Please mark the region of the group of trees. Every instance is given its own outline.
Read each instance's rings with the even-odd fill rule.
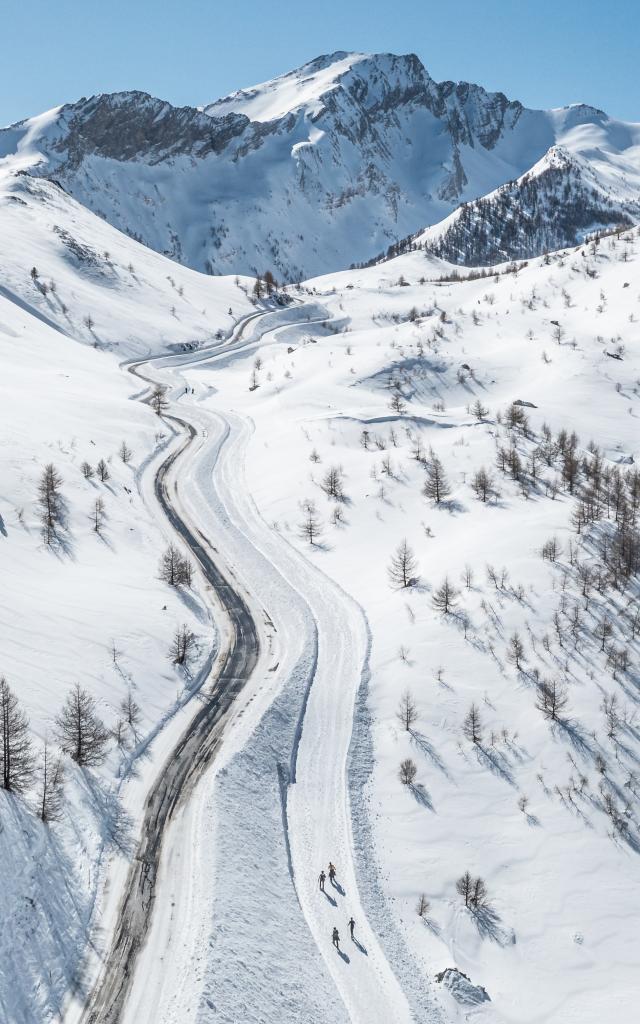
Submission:
[[[256,300],[261,299],[264,295],[271,296],[277,289],[278,285],[272,271],[268,270],[262,275],[257,275],[253,289],[253,295]]]
[[[520,483],[524,489],[542,484],[553,498],[560,484],[575,500],[572,522],[578,536],[597,524],[607,527],[603,531],[602,554],[607,576],[614,587],[620,589],[629,578],[640,571],[640,535],[638,529],[638,513],[640,509],[640,472],[635,466],[625,471],[606,463],[600,450],[592,441],[581,454],[579,436],[562,429],[555,437],[547,425],[543,424],[539,438],[534,437],[522,407],[511,405],[503,419],[510,438],[508,446],[498,445],[497,464],[500,471]],[[474,477],[474,488],[485,501],[485,487]],[[557,470],[557,479],[543,479],[544,470]],[[530,442],[526,456],[521,449],[522,441]]]
[[[36,510],[44,541],[48,545],[54,544],[66,526],[66,504],[62,491],[62,476],[55,466],[51,463],[45,466],[38,481],[36,499]],[[111,475],[108,463],[104,458],[99,458],[95,468],[86,460],[81,463],[80,469],[85,479],[89,480],[96,476],[101,482],[106,483]],[[104,499],[99,495],[93,502],[89,516],[95,532],[100,533],[107,519],[107,513]],[[124,439],[119,449],[119,455],[123,463],[127,464],[133,456],[133,452]]]
[[[584,182],[569,159],[559,164],[549,166],[540,174],[527,174],[500,187],[496,192],[461,205],[450,227],[434,241],[424,245],[426,251],[449,262],[473,267],[495,265],[511,260],[526,260],[544,252],[575,245],[582,230],[596,224],[618,224],[622,230],[631,223],[626,213]]]
[[[94,469],[88,461],[83,461],[80,468],[85,479],[91,479],[96,475],[102,483],[109,480],[111,475],[108,465],[104,458],[100,458]],[[127,458],[122,460],[128,462],[132,454],[124,441],[122,445],[126,447]]]
[[[49,741],[45,740],[40,756],[36,755],[30,734],[28,718],[4,676],[0,681],[0,755],[2,763],[2,789],[15,794],[24,794],[34,786],[37,812],[44,823],[56,820],[61,810],[64,776],[64,765],[59,752],[52,753]],[[59,715],[55,720],[55,735],[61,751],[67,754],[81,767],[99,765],[105,757],[109,734],[97,714],[94,699],[77,683],[70,692]]]
[[[456,890],[462,896],[466,907],[475,910],[483,908],[488,903],[488,893],[486,884],[481,877],[473,877],[468,870],[456,881]]]

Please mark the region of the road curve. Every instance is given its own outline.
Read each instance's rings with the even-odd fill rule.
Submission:
[[[165,459],[156,473],[155,494],[167,518],[197,560],[206,579],[214,588],[230,622],[230,640],[214,684],[204,696],[205,704],[191,721],[180,740],[167,759],[146,799],[140,840],[128,873],[111,946],[97,982],[87,1002],[82,1019],[85,1024],[116,1024],[120,1020],[130,986],[137,956],[147,934],[151,919],[164,831],[180,800],[198,780],[210,762],[220,742],[223,719],[229,707],[254,670],[259,655],[259,643],[256,625],[246,603],[218,568],[208,552],[173,506],[167,483],[168,473],[195,438],[197,432],[189,423],[175,416],[165,416],[186,433],[182,444]]]

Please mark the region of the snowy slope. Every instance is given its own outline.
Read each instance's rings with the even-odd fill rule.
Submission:
[[[85,774],[68,761],[65,806],[61,821],[47,828],[36,817],[37,785],[23,801],[1,793],[1,906],[5,923],[0,984],[0,1018],[13,1024],[53,1020],[80,979],[88,945],[101,941],[96,928],[106,880],[129,863],[148,786],[194,709],[193,695],[205,679],[218,640],[209,600],[203,601],[197,577],[191,595],[176,594],[158,580],[159,556],[172,537],[153,493],[153,472],[172,440],[172,432],[140,399],[141,387],[121,363],[135,354],[196,347],[226,334],[236,319],[253,308],[237,283],[206,278],[173,264],[111,228],[50,183],[12,176],[0,186],[0,344],[2,352],[1,396],[3,417],[0,476],[0,536],[3,570],[0,616],[3,626],[3,656],[0,668],[28,715],[37,756],[47,735],[54,751],[54,719],[76,680],[90,693],[108,730],[116,728],[123,702],[131,692],[141,714],[136,735],[126,726],[121,749],[112,741],[105,764]],[[37,484],[48,462],[61,474],[67,526],[51,549],[43,543],[36,508]],[[186,672],[171,664],[169,650],[176,627],[185,623],[198,638],[196,656]],[[102,457],[110,474],[104,483],[84,477],[80,466],[87,460],[93,468]],[[91,519],[97,498],[103,499],[106,522],[98,535]],[[124,440],[133,453],[126,465],[118,454]]]
[[[554,146],[524,175],[474,202],[465,204],[438,225],[409,240],[410,247],[422,247],[428,252],[452,262],[468,266],[489,266],[509,260],[526,259],[582,241],[587,235],[609,228],[633,225],[640,214],[640,172],[632,157],[640,151],[635,133],[630,153],[621,156],[599,148],[605,132],[588,130],[579,134],[583,149],[569,146]],[[593,143],[593,151],[585,143],[586,139]]]
[[[580,105],[552,111],[528,110],[518,102],[468,83],[435,82],[414,55],[336,53],[318,59],[270,82],[237,92],[201,109],[177,107],[139,92],[97,96],[69,104],[0,132],[0,166],[56,179],[80,202],[132,237],[188,266],[209,273],[255,273],[270,268],[288,281],[366,261],[402,237],[445,219],[459,204],[483,196],[528,171],[555,145],[585,161],[614,204],[638,202],[638,126],[613,121],[600,111]]]
[[[633,469],[638,456],[638,237],[634,232],[487,280],[435,285],[444,268],[416,252],[375,268],[321,278],[308,284],[315,302],[324,303],[334,323],[274,331],[223,366],[225,388],[203,404],[232,423],[238,415],[252,426],[243,473],[264,524],[270,525],[269,558],[285,567],[292,546],[304,560],[294,577],[325,589],[327,602],[337,602],[335,584],[359,606],[371,633],[371,654],[360,653],[363,674],[339,666],[309,697],[288,808],[295,878],[302,871],[304,913],[331,963],[330,926],[345,927],[354,884],[325,918],[323,898],[313,890],[314,871],[331,855],[343,871],[353,856],[358,874],[357,924],[373,930],[418,1019],[564,1022],[633,1021],[638,991],[633,956],[638,884],[637,732],[636,728],[638,632],[631,624],[638,599],[637,575],[583,594],[577,565],[596,566],[603,532],[612,532],[612,519],[577,535],[572,518],[577,502],[562,482],[558,452],[515,480],[496,469],[496,451],[512,438],[524,466],[544,439],[543,428],[578,433],[578,455],[590,465],[590,445],[600,447],[604,469]],[[353,846],[324,849],[324,837],[338,824],[341,801],[322,802],[335,770],[349,779]],[[421,494],[426,468],[414,457],[417,446],[441,457],[452,490],[440,508]],[[416,554],[420,586],[392,590],[386,574],[390,556],[405,536]],[[566,686],[569,703],[555,725],[536,708],[537,681],[554,677]],[[465,910],[454,884],[466,869],[486,879],[490,902],[480,913]],[[492,473],[499,496],[484,505],[470,487],[471,476],[484,464]],[[528,435],[508,430],[504,414],[515,399],[530,403]],[[340,729],[331,723],[322,702],[355,716],[348,762]],[[419,715],[411,733],[404,732],[395,714],[405,686],[411,689]],[[300,534],[307,499],[316,504],[323,534],[313,547]],[[346,499],[336,503],[323,492],[321,481],[330,466],[342,467]],[[472,701],[478,704],[484,729],[481,745],[466,740],[461,725]],[[442,615],[432,599],[447,574],[457,592],[455,613]],[[358,974],[343,974],[335,952],[336,982],[354,1020],[363,1006],[348,1002]],[[397,775],[399,762],[411,756],[419,769],[415,787],[402,787]],[[615,694],[619,710],[616,731],[611,735],[601,705]],[[518,631],[525,649],[519,669],[508,658],[509,640]],[[471,978],[439,986],[434,975],[454,966]],[[190,376],[205,385],[222,367],[195,365]],[[559,539],[557,562],[542,559],[540,549],[553,535]],[[597,626],[608,615],[614,629],[602,652]],[[430,1009],[417,1010],[411,978],[430,998]],[[324,642],[347,651],[334,623]],[[422,920],[414,909],[421,892],[431,903]],[[401,415],[389,407],[394,388],[406,404]],[[358,615],[342,606],[355,643]],[[615,668],[615,649],[628,651],[628,668]],[[235,914],[225,915],[226,940],[233,942]],[[486,409],[481,421],[469,409],[478,397]],[[314,793],[304,811],[297,809],[307,786]],[[256,355],[258,388],[250,390]]]
[[[176,264],[123,235],[72,199],[55,183],[20,175],[0,175],[0,260],[3,270],[0,293],[46,324],[87,345],[116,352],[124,359],[170,348],[196,347],[217,337],[226,336],[238,318],[253,309],[247,296],[253,283],[245,279],[211,279]],[[34,267],[38,273],[35,279],[30,275]]]

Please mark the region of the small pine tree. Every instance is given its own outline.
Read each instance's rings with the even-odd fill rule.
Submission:
[[[193,568],[191,562],[183,557],[178,549],[174,544],[170,544],[164,553],[161,559],[159,577],[162,581],[173,587],[185,586],[190,587],[192,582]]]
[[[104,501],[101,497],[95,499],[92,508],[90,518],[93,524],[93,528],[96,533],[100,534],[107,520],[107,514]]]
[[[450,487],[441,461],[432,450],[430,454],[425,466],[426,472],[426,478],[422,493],[436,504],[440,504],[450,493]]]
[[[397,716],[406,731],[411,731],[411,727],[417,720],[418,716],[417,707],[410,691],[406,689],[401,698],[397,713]]]
[[[120,702],[120,709],[125,720],[136,738],[137,735],[137,728],[141,720],[141,711],[139,706],[133,698],[131,691],[129,690],[127,696]]]
[[[444,614],[449,614],[454,608],[457,602],[459,592],[446,576],[445,579],[438,589],[434,593],[432,599],[433,604],[436,609]]]
[[[488,414],[489,411],[487,407],[486,408],[478,398],[472,406],[470,411],[479,422],[483,421]]]
[[[465,737],[471,742],[479,745],[482,741],[482,723],[480,713],[476,704],[472,703],[463,723],[463,729]]]
[[[186,624],[181,625],[183,626],[177,628],[175,632],[169,655],[174,664],[182,665],[186,665],[192,657],[196,644],[197,639],[195,634],[190,630]]]
[[[418,566],[413,552],[405,538],[400,544],[391,559],[391,562],[388,568],[388,575],[392,586],[398,588],[407,588],[414,585],[417,581],[417,570]]]
[[[38,513],[42,529],[42,533],[46,544],[52,544],[56,536],[56,530],[62,524],[63,512],[63,500],[61,492],[62,478],[53,464],[48,464],[44,469],[38,485]]]
[[[550,681],[542,681],[538,687],[536,706],[543,714],[547,718],[553,721],[557,721],[561,713],[567,707],[568,701],[567,690],[563,685],[555,680]]]
[[[472,487],[477,497],[483,502],[487,502],[494,492],[495,489],[492,475],[482,466],[472,477]]]
[[[166,388],[158,384],[154,388],[151,395],[150,400],[151,405],[157,415],[159,416],[163,415],[169,407],[169,403],[166,397]]]
[[[301,537],[308,541],[310,545],[315,545],[317,541],[322,536],[322,524],[316,509],[315,503],[311,501],[306,501],[303,506],[304,518],[299,527]]]
[[[427,916],[429,912],[430,908],[430,903],[425,894],[421,894],[418,899],[416,907],[416,911],[419,917],[423,918]]]
[[[332,466],[327,471],[322,482],[322,486],[328,496],[338,501],[343,499],[344,495],[342,477],[342,471],[340,467]]]
[[[474,881],[468,870],[456,881],[456,891],[463,897],[466,907],[469,907],[473,892]]]
[[[32,781],[34,770],[34,760],[29,732],[29,723],[26,715],[4,677],[0,681],[0,756],[2,764],[2,788],[10,792],[21,793],[28,789]]]
[[[86,690],[76,684],[68,695],[60,715],[55,719],[56,725],[57,737],[63,750],[80,766],[98,766],[105,758],[108,733],[96,713],[94,700]]]
[[[119,451],[119,455],[121,460],[124,464],[128,464],[131,459],[133,455],[133,451],[127,444],[125,440],[123,440],[120,446]]]
[[[514,632],[509,640],[508,651],[508,660],[513,663],[517,671],[520,671],[522,660],[524,656],[524,646],[518,633]]]
[[[57,820],[61,817],[63,801],[64,765],[60,756],[51,757],[49,742],[45,739],[43,749],[38,768],[38,813],[41,820],[47,824]]]
[[[417,767],[415,763],[410,757],[401,762],[399,770],[399,778],[403,785],[412,785],[417,774]]]

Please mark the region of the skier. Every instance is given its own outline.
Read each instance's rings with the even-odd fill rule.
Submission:
[[[337,927],[333,927],[332,941],[335,947],[339,950],[339,933]]]
[[[332,862],[329,862],[328,872],[330,881],[333,885],[336,875],[336,869]]]
[[[348,923],[348,925],[350,929],[350,933],[352,941],[354,941],[354,935],[355,921],[352,916]]]
[[[322,870],[319,876],[319,885],[320,891],[324,892],[326,890],[324,889],[326,877],[324,870]]]

